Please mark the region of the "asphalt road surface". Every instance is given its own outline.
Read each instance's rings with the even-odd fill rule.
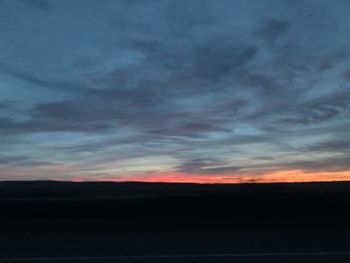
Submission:
[[[107,232],[6,232],[0,233],[0,262],[123,262],[201,262],[205,263],[218,262],[267,262],[271,263],[278,262],[350,262],[350,229],[283,229],[279,228],[263,229],[239,229],[208,231],[199,230],[193,231],[129,231]]]

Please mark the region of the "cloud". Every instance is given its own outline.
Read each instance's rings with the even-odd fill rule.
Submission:
[[[25,161],[31,158],[24,156],[0,156],[0,165],[5,165],[6,163],[6,165],[19,162],[20,161]]]
[[[22,0],[20,1],[28,5],[29,6],[31,6],[40,10],[42,10],[46,12],[50,11],[49,10],[50,4],[49,6],[49,1],[47,0]]]
[[[320,160],[306,161],[302,161],[286,163],[285,165],[280,165],[283,167],[291,169],[300,169],[306,172],[323,172],[328,171],[326,172],[333,171],[348,171],[350,168],[350,156],[344,155],[345,156],[340,156],[328,158]]]
[[[61,92],[85,92],[87,88],[85,87],[81,84],[72,82],[73,81],[57,80],[45,80],[32,75],[25,72],[7,64],[0,62],[0,72],[2,72],[6,74],[28,83],[31,84],[36,87],[40,88],[53,90]]]
[[[7,109],[9,107],[8,103],[4,102],[0,102],[0,110],[3,109]]]
[[[287,32],[290,26],[290,22],[283,20],[279,20],[274,18],[270,18],[265,20],[261,27],[258,31],[258,34],[262,36],[264,38],[270,43],[283,34]]]
[[[256,56],[257,52],[257,48],[253,46],[243,46],[243,47],[232,45],[222,44],[227,41],[221,41],[214,44],[207,45],[194,50],[195,58],[195,68],[197,72],[194,72],[205,78],[209,78],[214,81],[223,76],[227,76],[231,71],[236,68],[244,65]]]
[[[1,127],[0,133],[9,135],[9,136],[34,133],[53,132],[83,132],[85,133],[105,131],[111,128],[109,124],[94,122],[86,122],[82,121],[74,122],[69,122],[57,121],[54,119],[43,119],[39,118],[35,119],[23,121],[14,121],[7,119],[0,119],[0,129]]]
[[[242,167],[238,167],[230,166],[225,162],[215,159],[209,158],[199,158],[195,159],[187,160],[185,162],[180,165],[176,167],[176,171],[181,173],[198,174],[220,174],[233,173],[238,172],[241,168]]]
[[[326,141],[315,144],[305,147],[305,151],[307,152],[311,151],[312,153],[313,151],[320,152],[331,152],[349,154],[350,152],[350,139],[347,135],[347,138],[341,139],[337,138],[333,138],[333,140]]]
[[[307,125],[322,122],[333,119],[342,114],[349,115],[350,97],[350,93],[347,91],[339,93],[337,92],[322,98],[316,100],[312,100],[302,104],[296,105],[294,110],[295,116],[287,118],[281,121],[287,123],[300,124],[305,124]]]

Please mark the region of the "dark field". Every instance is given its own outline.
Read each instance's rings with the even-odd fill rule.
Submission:
[[[52,227],[65,229],[96,228],[174,228],[178,227],[201,228],[228,228],[246,226],[250,227],[263,225],[274,226],[304,226],[311,227],[316,225],[339,226],[348,226],[350,215],[349,209],[350,193],[350,183],[260,184],[225,185],[172,184],[152,183],[86,183],[46,182],[0,182],[0,194],[1,228],[12,229],[16,230],[22,227],[28,227],[39,230]]]
[[[87,231],[71,232],[73,231],[3,233],[0,237],[0,247],[1,253],[0,262],[124,262],[235,262],[267,262],[271,263],[280,262],[317,262],[328,263],[349,262],[350,258],[349,248],[350,242],[349,231],[342,231],[334,229],[306,229],[244,228],[242,229],[218,230],[201,230],[153,231]]]
[[[1,182],[0,187],[0,262],[271,262],[350,262],[350,183],[264,184],[229,185],[217,185],[130,183],[77,183],[55,182]]]

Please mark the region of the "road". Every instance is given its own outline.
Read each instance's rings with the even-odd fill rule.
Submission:
[[[261,229],[248,228],[244,229],[237,229],[209,231],[198,230],[192,231],[154,231],[82,232],[0,232],[0,262],[119,262],[156,262],[201,262],[205,263],[218,262],[267,262],[271,263],[278,262],[350,262],[350,229],[322,229],[318,228],[312,229],[283,229],[279,228]]]

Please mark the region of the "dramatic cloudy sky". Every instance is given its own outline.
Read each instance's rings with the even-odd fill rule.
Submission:
[[[48,0],[0,0],[0,180],[115,180],[221,182],[343,180],[350,179],[350,33],[350,0],[219,0],[151,0],[74,0],[70,1]]]

